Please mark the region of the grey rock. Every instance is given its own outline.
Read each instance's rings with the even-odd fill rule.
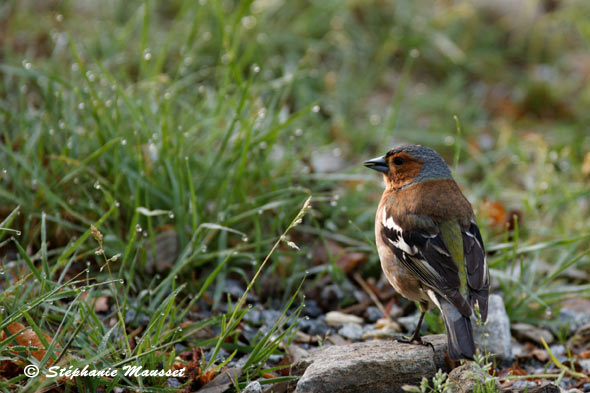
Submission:
[[[304,316],[308,316],[311,318],[317,318],[323,315],[323,310],[319,306],[315,300],[311,299],[305,301],[305,306],[302,311],[301,314]]]
[[[575,331],[584,325],[590,322],[590,312],[583,312],[565,307],[560,309],[558,316],[558,321],[563,325],[567,325],[570,331]]]
[[[590,382],[586,383],[582,386],[584,392],[590,392]]]
[[[338,334],[350,340],[359,340],[362,338],[363,332],[363,328],[361,325],[354,323],[346,323],[339,329]]]
[[[251,381],[242,391],[242,393],[262,393],[262,387],[259,381]]]
[[[315,335],[324,336],[330,333],[333,329],[328,326],[324,320],[324,318],[314,319],[304,319],[299,320],[299,326],[300,330],[310,335],[315,336]]]
[[[541,338],[548,344],[553,344],[554,338],[550,331],[525,323],[516,323],[511,326],[511,329],[515,337],[521,341],[529,341],[535,343],[539,345],[543,345]]]
[[[478,384],[493,385],[495,389],[492,391],[499,391],[500,385],[498,381],[491,379],[490,375],[481,369],[480,367],[473,363],[467,363],[450,371],[449,377],[453,383],[450,388],[450,393],[472,393]],[[489,382],[485,380],[489,378]]]
[[[367,320],[371,322],[375,322],[378,320],[383,316],[381,312],[377,307],[373,306],[369,306],[366,311],[367,316]]]
[[[279,319],[282,313],[281,311],[275,310],[263,310],[261,313],[261,318],[263,322],[263,324],[270,327],[274,325]]]
[[[578,359],[578,363],[583,370],[590,371],[590,359]]]
[[[485,349],[487,352],[500,359],[508,359],[512,357],[510,323],[502,298],[498,295],[490,295],[488,302],[488,313],[487,322],[484,327],[478,325],[472,320],[473,330],[474,328],[475,341],[479,348]]]
[[[447,348],[447,340],[445,335],[423,336],[423,340],[432,344],[435,350],[428,346],[401,343],[391,340],[378,340],[356,343],[348,345],[324,347],[314,352],[311,356],[311,363],[297,383],[296,393],[329,393],[333,392],[346,393],[366,392],[381,393],[402,391],[402,386],[406,384],[419,384],[423,377],[430,378],[440,369],[447,370],[444,360]],[[305,362],[310,362],[309,357]]]
[[[182,383],[176,378],[168,378],[167,380],[168,386],[173,387],[181,387],[182,385]]]

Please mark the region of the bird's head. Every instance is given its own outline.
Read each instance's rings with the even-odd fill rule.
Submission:
[[[397,189],[426,180],[452,178],[451,172],[448,166],[441,156],[432,149],[418,145],[401,145],[390,150],[383,156],[372,159],[364,162],[365,166],[383,173],[387,189]]]

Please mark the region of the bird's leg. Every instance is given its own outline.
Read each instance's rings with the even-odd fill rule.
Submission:
[[[436,352],[434,347],[432,343],[428,342],[424,342],[421,338],[420,333],[422,323],[426,312],[426,308],[420,307],[421,311],[421,314],[413,335],[410,337],[405,337],[397,340],[398,342],[411,344],[412,343],[416,343],[420,345],[429,346]]]
[[[426,312],[426,310],[421,310],[421,314],[418,322],[414,332],[412,336],[405,337],[398,339],[399,342],[406,343],[414,343],[423,344],[423,342],[420,336],[420,331],[424,316]]]

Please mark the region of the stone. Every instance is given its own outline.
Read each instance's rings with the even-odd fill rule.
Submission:
[[[302,310],[301,315],[310,317],[311,318],[317,318],[323,315],[323,311],[321,307],[320,308],[316,300],[311,299],[305,301],[305,306]]]
[[[582,346],[586,343],[590,342],[590,323],[586,323],[578,328],[575,332],[573,336],[569,339],[568,344],[571,346]]]
[[[485,383],[488,387],[494,385],[494,389],[490,389],[489,391],[500,391],[500,385],[498,381],[493,379],[487,372],[483,370],[476,364],[470,362],[456,368],[449,373],[449,378],[452,382],[450,389],[450,393],[471,393],[475,391],[482,391],[476,389],[477,385],[481,385]],[[483,391],[488,391],[486,388]]]
[[[381,312],[378,307],[373,306],[369,306],[366,311],[367,319],[370,322],[375,322],[381,318],[383,316]]]
[[[439,369],[448,370],[444,360],[447,348],[447,342],[446,335],[423,336],[424,341],[433,344],[434,350],[428,345],[409,344],[401,343],[391,340],[376,340],[339,346],[327,346],[313,352],[311,358],[305,358],[306,362],[311,362],[297,383],[296,393],[329,393],[333,392],[346,393],[366,392],[379,393],[402,391],[402,386],[407,384],[418,385],[421,381],[422,377],[431,378]]]
[[[567,326],[571,332],[574,332],[584,325],[590,322],[590,299],[575,298],[564,301],[558,315],[558,320],[563,326]]]
[[[339,329],[338,334],[350,340],[358,341],[362,338],[363,332],[363,327],[356,323],[346,323]]]
[[[511,329],[515,337],[521,341],[529,341],[537,344],[542,346],[543,344],[541,339],[545,340],[546,343],[549,344],[553,343],[554,338],[551,332],[545,329],[541,328],[525,323],[516,323],[511,326]]]
[[[262,387],[259,381],[251,381],[242,391],[242,393],[262,393]]]
[[[508,359],[512,358],[510,323],[504,304],[503,299],[498,295],[491,294],[488,300],[488,314],[487,321],[483,327],[478,325],[473,319],[472,322],[475,341],[478,347],[496,357],[500,359]]]
[[[317,335],[322,336],[328,335],[332,329],[325,322],[323,318],[315,319],[307,319],[303,318],[305,319],[300,319],[299,324],[299,328],[306,333],[313,336]]]
[[[338,311],[331,311],[326,314],[325,319],[326,323],[331,326],[338,326],[343,325],[347,323],[354,323],[361,324],[364,322],[362,318],[355,315],[343,313]]]

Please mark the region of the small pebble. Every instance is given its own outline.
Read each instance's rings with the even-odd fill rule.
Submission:
[[[371,306],[367,308],[366,312],[367,316],[367,320],[371,322],[375,322],[381,318],[383,316],[381,312],[378,308],[374,306]]]
[[[582,386],[584,392],[590,392],[590,382],[586,383]]]
[[[531,388],[537,386],[536,382],[525,380],[516,380],[512,385],[512,389],[515,390],[524,390],[527,388]]]
[[[299,323],[299,328],[304,332],[312,336],[318,335],[323,336],[329,334],[332,329],[321,319],[302,319]]]
[[[167,381],[169,386],[172,387],[179,387],[183,384],[176,378],[168,378]]]
[[[363,334],[363,330],[362,326],[356,323],[346,323],[339,329],[338,334],[350,340],[355,340],[353,341],[359,340],[361,339]]]
[[[332,311],[327,313],[325,318],[328,325],[332,326],[336,326],[343,325],[347,323],[354,323],[361,324],[363,323],[363,319],[355,315],[348,314],[337,311]]]
[[[242,393],[262,393],[262,387],[259,381],[251,381],[242,391]]]
[[[302,315],[307,316],[311,318],[316,318],[320,317],[323,313],[323,310],[321,309],[316,301],[311,299],[305,301],[305,306],[302,311]]]
[[[590,359],[579,359],[578,362],[580,366],[581,366],[583,370],[590,371]]]

